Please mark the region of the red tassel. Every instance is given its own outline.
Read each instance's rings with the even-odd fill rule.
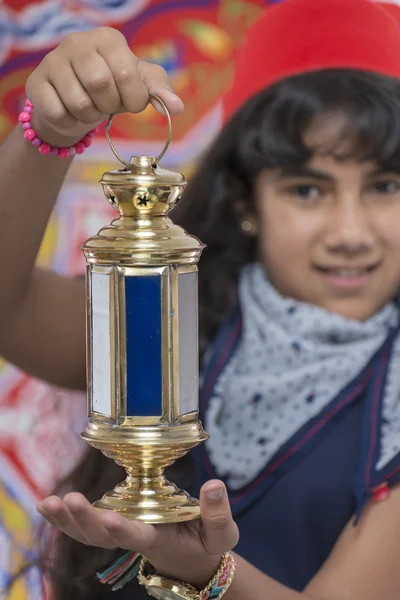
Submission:
[[[380,485],[374,488],[373,493],[374,502],[379,503],[389,498],[390,494],[390,490],[389,486],[387,482],[385,482]]]

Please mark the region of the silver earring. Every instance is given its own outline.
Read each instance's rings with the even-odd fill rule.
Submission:
[[[243,231],[247,233],[251,233],[253,229],[253,224],[248,220],[243,220],[241,224],[241,227]]]

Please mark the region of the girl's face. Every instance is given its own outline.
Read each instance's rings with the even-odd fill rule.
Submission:
[[[338,161],[334,158],[315,153],[309,163],[296,172],[264,171],[256,182],[256,205],[261,258],[272,282],[280,293],[318,306],[352,319],[366,320],[397,294],[400,286],[400,174],[382,172],[371,162]]]

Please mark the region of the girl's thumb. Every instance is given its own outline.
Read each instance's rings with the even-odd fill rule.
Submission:
[[[225,486],[221,481],[215,480],[211,480],[202,487],[200,494],[200,501],[203,535],[203,543],[208,553],[213,554],[221,554],[233,548],[238,543],[239,537],[239,533],[238,528],[232,517],[230,506]]]

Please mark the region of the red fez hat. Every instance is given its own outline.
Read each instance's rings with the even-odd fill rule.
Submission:
[[[285,0],[270,7],[248,32],[246,42],[238,53],[233,85],[222,101],[225,121],[250,98],[263,89],[287,77],[312,71],[345,68],[374,72],[400,79],[400,8],[392,4],[367,0]]]

